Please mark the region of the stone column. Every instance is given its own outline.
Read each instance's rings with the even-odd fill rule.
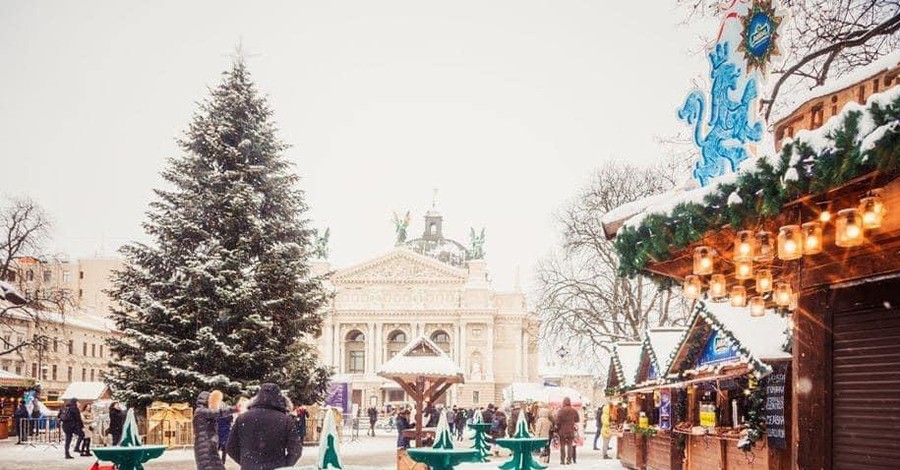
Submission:
[[[468,356],[467,352],[466,337],[467,322],[464,321],[460,321],[459,330],[459,346],[460,344],[459,353],[459,361],[458,363],[463,370],[465,376],[469,376],[469,371],[467,363]]]
[[[324,329],[322,343],[323,362],[334,367],[334,355],[333,342],[334,332],[333,321],[329,318],[326,323]]]
[[[495,352],[494,347],[494,328],[493,319],[491,319],[487,325],[488,343],[487,360],[487,364],[485,376],[485,380],[492,382],[494,381],[494,362],[493,357]],[[493,400],[493,395],[489,400]]]
[[[336,370],[340,373],[345,372],[344,349],[341,343],[343,340],[342,333],[342,329],[340,324],[335,324],[333,327],[335,331],[334,340],[334,347],[335,355],[337,358]]]
[[[370,321],[367,326],[367,336],[368,340],[366,346],[366,363],[365,372],[367,376],[374,375],[375,371],[376,344],[375,323]]]
[[[378,370],[382,364],[384,359],[383,352],[383,344],[384,340],[383,335],[383,324],[379,322],[375,324],[375,359],[374,364],[373,373],[377,373]]]

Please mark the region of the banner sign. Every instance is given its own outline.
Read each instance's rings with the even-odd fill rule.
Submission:
[[[349,384],[345,382],[344,383],[336,382],[332,382],[327,385],[325,405],[335,407],[341,409],[343,413],[350,413],[349,390]]]
[[[773,372],[762,380],[761,386],[765,386],[766,398],[764,412],[768,445],[770,448],[787,449],[786,435],[785,408],[785,386],[787,381],[788,367],[788,362],[782,362],[773,365]]]
[[[729,338],[721,334],[720,331],[714,330],[706,344],[698,360],[698,366],[715,364],[732,360],[738,357],[737,349]]]

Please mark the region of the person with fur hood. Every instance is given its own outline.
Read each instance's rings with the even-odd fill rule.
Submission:
[[[193,418],[194,446],[195,461],[199,470],[225,470],[225,465],[218,452],[218,429],[217,422],[220,417],[229,416],[238,411],[236,407],[223,406],[222,401],[223,396],[221,391],[216,390],[212,392],[202,391],[197,398]]]
[[[227,445],[228,455],[239,464],[241,470],[272,470],[282,467],[292,467],[302,455],[302,445],[297,434],[294,430],[294,421],[288,413],[288,402],[275,383],[267,383],[262,385],[256,397],[250,402],[248,411],[240,414],[233,424]]]

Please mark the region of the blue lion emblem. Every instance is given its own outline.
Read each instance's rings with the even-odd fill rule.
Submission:
[[[729,61],[729,44],[725,42],[716,45],[714,51],[708,55],[711,67],[710,75],[712,82],[710,113],[708,122],[709,128],[706,136],[702,136],[704,111],[706,107],[705,95],[699,91],[691,92],[678,112],[678,117],[694,127],[693,141],[701,149],[701,159],[696,164],[692,175],[705,187],[711,179],[726,173],[726,162],[730,171],[734,172],[740,163],[749,157],[744,145],[749,141],[757,142],[761,140],[763,129],[762,122],[749,123],[750,105],[758,96],[756,81],[751,77],[746,81],[740,101],[731,99],[731,93],[737,90],[741,72],[737,66]]]

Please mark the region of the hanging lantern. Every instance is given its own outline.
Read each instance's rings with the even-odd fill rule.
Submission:
[[[775,251],[774,240],[771,232],[765,231],[759,231],[756,235],[756,245],[757,251],[754,257],[754,261],[762,263],[771,262],[773,259]]]
[[[784,261],[799,259],[803,254],[803,242],[801,228],[799,225],[787,225],[780,228],[777,241],[778,243],[778,257]]]
[[[829,223],[832,217],[830,210],[826,209],[824,209],[819,215],[819,221],[823,223]]]
[[[732,287],[730,298],[731,306],[736,307],[745,307],[747,299],[746,290],[744,286],[740,285],[736,285]]]
[[[771,270],[767,269],[762,269],[757,271],[756,278],[756,290],[758,294],[766,293],[772,291],[773,285],[773,281],[772,274]]]
[[[687,275],[684,281],[682,294],[685,298],[694,299],[699,299],[702,288],[702,285],[699,276],[695,275]]]
[[[737,233],[735,238],[733,260],[736,261],[752,260],[754,255],[755,247],[755,240],[754,233],[749,230],[742,230]]]
[[[695,247],[693,261],[693,273],[697,275],[707,275],[712,274],[714,265],[715,251],[707,246],[701,246],[696,248]]]
[[[724,299],[728,296],[727,291],[727,285],[725,276],[722,274],[715,274],[711,276],[709,284],[709,297],[714,300]]]
[[[881,226],[883,217],[885,211],[883,202],[880,196],[876,195],[875,195],[861,199],[858,210],[862,215],[862,228],[869,229],[878,228]]]
[[[819,221],[813,221],[802,224],[803,240],[803,255],[812,255],[822,253],[823,234],[822,225]]]
[[[735,278],[739,280],[745,280],[753,278],[753,262],[750,260],[742,260],[735,263]]]
[[[774,286],[774,292],[773,296],[776,305],[780,307],[788,307],[791,302],[793,294],[792,289],[790,283],[786,282],[776,282]]]
[[[756,296],[752,298],[751,297],[750,301],[751,317],[761,317],[765,315],[765,302],[762,296]]]
[[[858,209],[852,208],[839,211],[836,219],[835,226],[836,231],[835,238],[836,245],[842,247],[852,247],[861,245],[863,242],[863,232],[862,221]]]

